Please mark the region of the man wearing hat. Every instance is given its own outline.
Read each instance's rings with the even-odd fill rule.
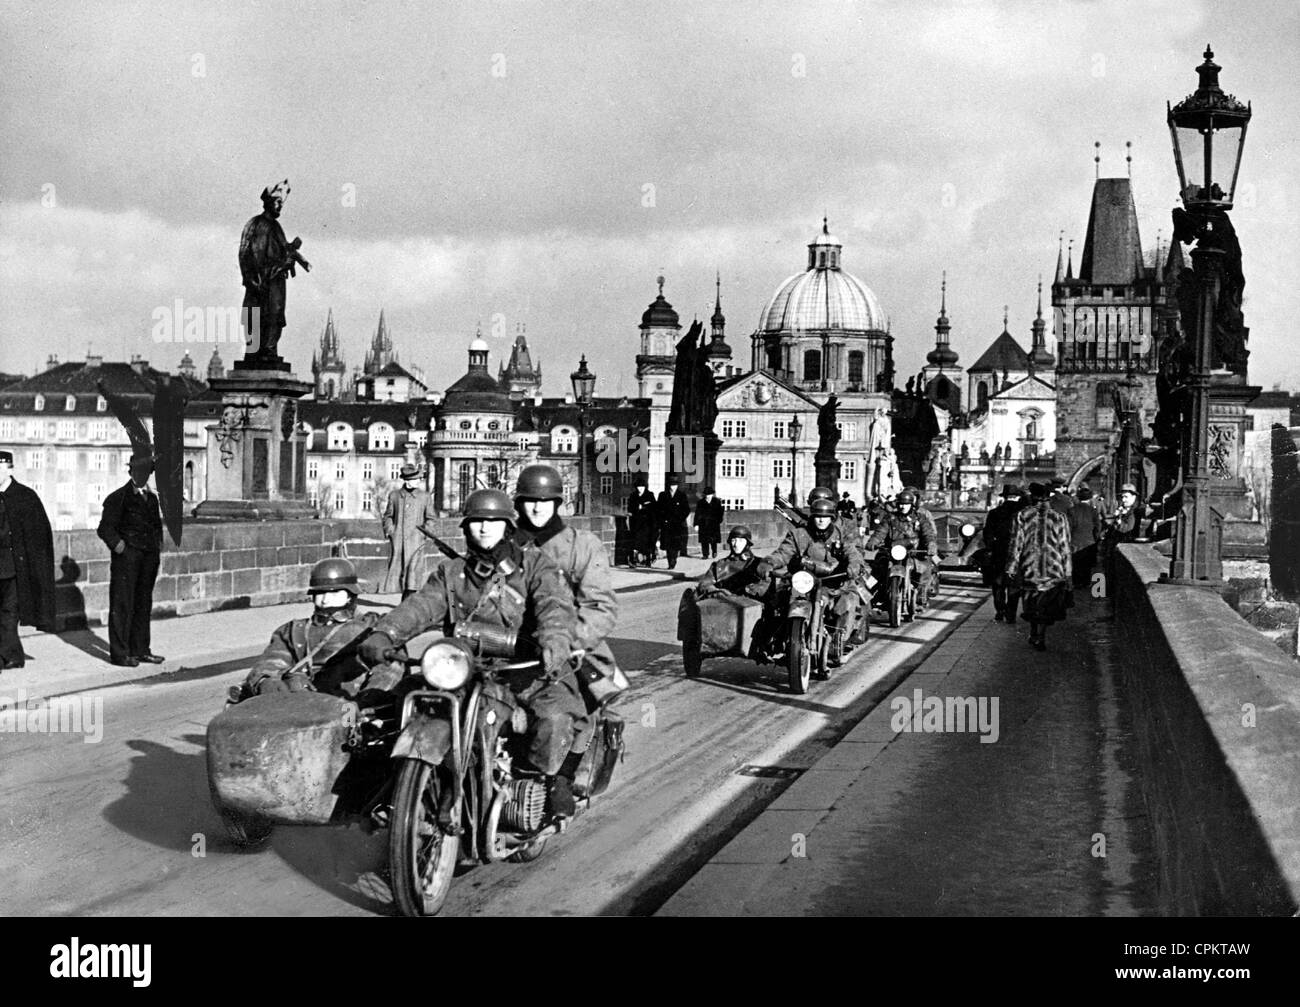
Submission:
[[[426,545],[429,541],[420,529],[426,528],[432,531],[437,516],[431,495],[419,485],[419,467],[408,462],[400,468],[401,487],[390,493],[381,519],[384,536],[390,540],[390,560],[386,576],[381,589],[381,593],[402,593],[403,601],[420,588],[427,578]]]
[[[983,538],[987,553],[988,569],[991,575],[995,612],[994,621],[1015,623],[1019,599],[1013,583],[1004,575],[1016,517],[1023,505],[1021,488],[1013,484],[1005,484],[1002,490],[1002,502],[988,513],[983,531]]]
[[[1100,516],[1092,503],[1092,489],[1084,484],[1077,492],[1077,502],[1072,506],[1068,516],[1073,554],[1073,583],[1076,588],[1088,587],[1096,559],[1097,545],[1101,538],[1103,526]]]
[[[717,558],[724,513],[723,505],[715,495],[712,486],[705,486],[697,505],[693,523],[698,530],[702,558]]]
[[[109,646],[111,664],[133,668],[141,663],[161,663],[163,658],[152,653],[150,647],[150,624],[153,588],[158,573],[163,536],[163,527],[158,498],[148,486],[148,480],[155,467],[151,455],[136,453],[130,460],[128,482],[105,498],[97,533],[110,551]]]
[[[658,497],[656,508],[661,542],[667,555],[668,569],[674,569],[679,555],[688,555],[687,550],[688,533],[687,521],[690,516],[690,504],[686,495],[681,489],[679,477],[670,473],[666,478],[666,488]]]
[[[19,623],[33,625],[44,631],[53,631],[55,613],[54,554],[51,528],[40,498],[32,489],[17,482],[12,477],[13,457],[10,451],[0,451],[0,669],[24,667],[25,657],[18,633]]]
[[[629,515],[628,527],[631,540],[629,552],[629,565],[634,567],[638,565],[649,565],[654,562],[657,531],[655,496],[649,491],[647,478],[643,475],[638,475],[635,480],[634,492],[629,496],[626,506]]]
[[[1065,480],[1055,476],[1049,483],[1050,490],[1049,505],[1068,519],[1075,502],[1073,498],[1066,490],[1067,485]]]

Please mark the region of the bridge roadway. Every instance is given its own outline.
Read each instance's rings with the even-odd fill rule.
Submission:
[[[991,623],[984,589],[971,585],[948,588],[929,613],[898,631],[879,626],[846,667],[802,697],[788,694],[780,671],[739,660],[709,661],[700,679],[685,680],[674,630],[681,585],[624,574],[620,624],[612,644],[634,685],[619,707],[628,722],[628,755],[610,792],[535,864],[482,867],[458,876],[444,913],[462,914],[829,913],[1141,913],[1147,872],[1125,767],[1124,716],[1114,694],[1114,669],[1084,649],[1081,626],[1058,633],[1046,655],[1026,649],[1023,630]],[[391,913],[384,879],[385,834],[367,835],[357,828],[280,828],[261,852],[241,853],[228,844],[207,797],[203,731],[271,627],[303,607],[206,614],[158,624],[157,633],[175,654],[222,646],[245,654],[145,680],[76,694],[103,701],[103,740],[93,745],[69,735],[0,733],[0,867],[7,880],[0,908],[4,914],[143,915],[362,915]],[[780,801],[801,799],[846,752],[865,752],[850,730],[878,732],[882,708],[862,719],[907,672],[899,693],[940,688],[930,660],[946,663],[952,647],[964,648],[946,684],[1000,698],[1000,740],[983,746],[976,735],[900,735],[876,749],[867,769],[838,770],[842,791],[812,825],[799,810],[806,847],[796,858]],[[1100,831],[1110,841],[1106,859],[1089,857],[1090,836]],[[47,654],[55,644],[29,638],[28,653]],[[0,692],[12,691],[15,677],[7,673]],[[75,644],[93,652],[93,634]],[[1087,633],[1102,626],[1098,607]],[[746,843],[760,852],[735,858]]]

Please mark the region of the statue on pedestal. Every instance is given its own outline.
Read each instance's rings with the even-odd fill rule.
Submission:
[[[290,188],[286,180],[262,191],[263,212],[248,221],[242,232],[238,257],[244,289],[242,318],[247,348],[244,359],[246,366],[278,369],[281,363],[277,352],[278,344],[285,323],[286,276],[296,276],[296,264],[310,272],[310,265],[299,253],[301,238],[288,242],[278,219]]]

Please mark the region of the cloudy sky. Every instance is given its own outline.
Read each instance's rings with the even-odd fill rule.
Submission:
[[[264,185],[287,176],[293,187],[281,221],[315,268],[291,281],[283,353],[303,372],[332,306],[349,364],[359,363],[383,307],[402,356],[442,388],[464,371],[465,347],[480,322],[498,360],[522,322],[554,394],[585,351],[604,394],[633,393],[637,326],[660,273],[683,322],[710,314],[718,270],[730,338],[742,362],[763,305],[783,279],[800,269],[823,212],[844,244],[844,266],[872,287],[893,322],[902,374],[919,369],[932,342],[941,271],[947,268],[954,346],[968,365],[1001,330],[1002,305],[1009,304],[1011,332],[1028,346],[1037,275],[1051,279],[1061,230],[1081,248],[1094,173],[1093,140],[1102,141],[1102,175],[1125,174],[1124,141],[1133,141],[1132,170],[1144,245],[1167,235],[1177,187],[1163,109],[1192,90],[1203,46],[1212,41],[1227,90],[1255,104],[1234,219],[1244,248],[1252,380],[1300,388],[1291,318],[1300,277],[1290,248],[1300,227],[1300,75],[1293,70],[1300,6],[1290,2],[1013,2],[570,2],[34,4],[0,0],[0,115],[6,143],[0,163],[0,371],[33,371],[49,353],[80,360],[88,348],[116,360],[135,352],[170,370],[185,348],[153,341],[156,308],[239,304],[238,237]]]

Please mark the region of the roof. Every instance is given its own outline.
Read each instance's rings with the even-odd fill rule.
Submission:
[[[968,373],[982,372],[1025,371],[1029,370],[1029,358],[1027,353],[1005,329],[976,362],[967,369]]]
[[[398,430],[427,429],[434,410],[433,406],[427,403],[367,401],[357,402],[304,400],[298,400],[298,418],[316,430],[323,429],[334,422],[345,422],[355,430],[368,428],[372,423],[386,422]],[[410,418],[413,414],[416,422],[411,425]]]
[[[655,300],[651,303],[643,314],[640,327],[680,327],[678,314],[664,297],[661,289]]]
[[[1083,252],[1076,279],[1079,283],[1095,285],[1124,285],[1136,281],[1144,271],[1137,218],[1130,179],[1126,178],[1100,178],[1096,180]]]
[[[885,327],[884,314],[875,295],[860,279],[841,269],[813,268],[790,277],[781,284],[760,315],[758,330],[765,333],[837,330],[864,332],[871,330],[883,331]]]
[[[1251,409],[1271,409],[1294,408],[1300,405],[1300,394],[1281,390],[1262,391],[1246,408]]]
[[[606,425],[635,430],[646,427],[648,433],[650,398],[603,398],[595,397],[587,410],[586,425],[589,432]],[[533,399],[526,398],[516,403],[514,431],[520,433],[545,431],[559,425],[580,426],[580,414],[577,404],[556,398],[543,399],[541,406],[535,405]]]
[[[184,385],[193,401],[209,391],[205,382],[184,374],[172,375],[145,365],[135,365],[124,362],[67,362],[0,388],[0,408],[7,412],[34,412],[35,397],[39,394],[50,400],[57,398],[58,402],[47,401],[44,413],[63,415],[104,415],[98,407],[101,382],[108,393],[136,400],[143,415],[149,415],[158,383],[165,378]],[[65,409],[66,396],[75,396],[75,409]]]
[[[421,379],[405,368],[399,363],[395,361],[391,361],[374,375],[377,377],[401,377],[406,378],[423,388],[427,387]]]

